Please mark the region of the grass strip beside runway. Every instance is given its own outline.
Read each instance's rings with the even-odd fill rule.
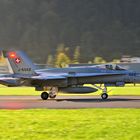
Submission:
[[[0,139],[3,140],[60,140],[87,140],[92,140],[90,139],[99,140],[130,140],[128,139],[135,140],[140,140],[140,109],[91,109],[69,110],[58,110],[38,109],[36,110],[0,110]]]

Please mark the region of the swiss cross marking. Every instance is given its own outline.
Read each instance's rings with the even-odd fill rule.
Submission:
[[[18,65],[21,61],[20,58],[16,58],[15,61]]]

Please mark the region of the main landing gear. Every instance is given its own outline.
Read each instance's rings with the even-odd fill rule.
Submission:
[[[58,88],[56,87],[52,87],[49,92],[49,93],[45,91],[41,93],[41,96],[42,100],[47,100],[49,98],[54,99],[56,96],[58,92]]]
[[[47,100],[49,96],[50,95],[46,92],[42,92],[41,95],[42,100]]]
[[[106,100],[108,97],[107,91],[107,87],[102,88],[98,86],[94,85],[92,85],[98,89],[102,90],[101,98],[104,100]]]

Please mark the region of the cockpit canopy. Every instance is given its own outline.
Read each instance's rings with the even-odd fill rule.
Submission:
[[[106,64],[102,65],[99,65],[96,67],[105,69],[110,70],[126,70],[120,66],[116,64]]]

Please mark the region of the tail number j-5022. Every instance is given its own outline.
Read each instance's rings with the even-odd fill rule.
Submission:
[[[19,69],[17,70],[19,71],[31,71],[31,68],[21,68]]]

